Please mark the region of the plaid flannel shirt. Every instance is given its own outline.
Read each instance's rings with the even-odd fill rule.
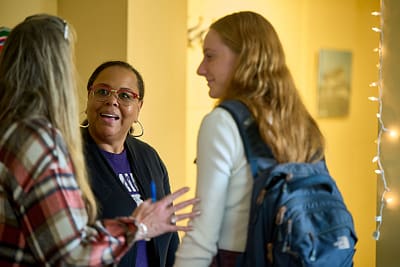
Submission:
[[[60,132],[45,120],[34,119],[21,122],[17,122],[7,127],[8,129],[0,138],[0,266],[4,267],[11,266],[101,266],[114,265],[123,255],[132,244],[136,229],[133,220],[126,218],[121,218],[113,220],[98,221],[93,225],[88,225],[88,216],[80,189],[75,178],[71,160]],[[127,232],[128,228],[134,230]]]

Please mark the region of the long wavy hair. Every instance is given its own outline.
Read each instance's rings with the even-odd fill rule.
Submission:
[[[269,146],[278,162],[314,162],[324,158],[325,143],[324,138],[316,122],[308,112],[301,99],[290,72],[286,64],[284,50],[277,34],[271,23],[262,16],[254,12],[244,11],[228,15],[214,22],[209,28],[217,32],[225,44],[238,55],[238,62],[228,89],[220,101],[227,99],[238,99],[244,102],[251,110],[259,126],[260,133],[263,139]]]
[[[82,191],[91,223],[95,220],[97,209],[95,199],[88,182],[83,158],[81,137],[79,127],[78,106],[75,75],[75,69],[73,61],[73,52],[74,35],[72,27],[59,17],[45,14],[39,14],[28,17],[12,30],[0,55],[0,120],[3,126],[12,124],[13,122],[31,118],[45,118],[62,133],[71,156],[77,181]],[[14,141],[18,142],[18,136],[14,136]]]

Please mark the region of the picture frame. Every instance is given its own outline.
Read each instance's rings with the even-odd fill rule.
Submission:
[[[352,72],[352,52],[350,51],[326,49],[321,49],[319,52],[318,81],[318,117],[340,117],[349,115],[351,90]]]

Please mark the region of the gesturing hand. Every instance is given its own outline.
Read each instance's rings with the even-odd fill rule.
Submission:
[[[199,202],[199,198],[193,198],[173,205],[174,200],[183,195],[189,191],[189,187],[184,187],[166,196],[162,199],[156,202],[152,203],[150,199],[145,201],[137,208],[135,210],[132,215],[138,223],[142,223],[147,230],[146,236],[138,236],[137,239],[151,238],[162,234],[168,232],[182,231],[186,232],[192,230],[192,227],[187,225],[185,226],[176,225],[175,223],[181,220],[198,216],[201,212],[197,211],[192,211],[188,213],[177,214],[175,213],[189,206]]]

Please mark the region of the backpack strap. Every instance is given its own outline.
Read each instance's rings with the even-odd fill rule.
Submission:
[[[274,160],[274,158],[271,149],[264,142],[260,136],[258,126],[251,113],[247,107],[244,103],[238,100],[226,100],[219,104],[219,107],[223,108],[229,112],[232,116],[237,125],[239,131],[242,139],[245,151],[246,157],[250,165],[253,177],[255,177],[259,170],[264,168],[263,163],[262,164],[263,159],[269,159],[269,161]],[[264,167],[270,167],[272,164],[268,164]]]

